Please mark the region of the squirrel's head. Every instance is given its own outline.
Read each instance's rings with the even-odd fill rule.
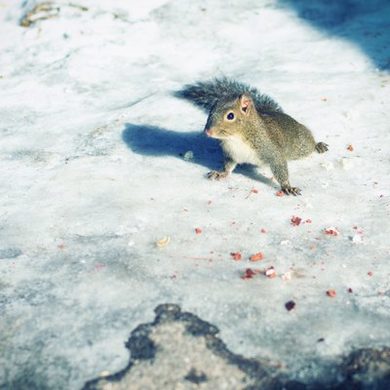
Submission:
[[[249,94],[245,93],[233,101],[225,102],[218,101],[215,106],[210,112],[204,131],[207,136],[218,139],[225,139],[233,136],[242,133],[247,126],[249,121],[251,121],[254,114],[256,117],[256,110],[252,99]]]

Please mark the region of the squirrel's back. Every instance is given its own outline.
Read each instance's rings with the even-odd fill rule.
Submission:
[[[252,96],[257,112],[283,112],[282,108],[270,97],[268,95],[262,94],[255,88],[243,83],[223,77],[204,82],[198,82],[194,84],[185,85],[183,89],[175,93],[176,98],[177,97],[186,99],[209,113],[218,101],[233,101],[237,99],[243,94],[248,93]]]

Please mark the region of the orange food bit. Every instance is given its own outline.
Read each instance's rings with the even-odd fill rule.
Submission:
[[[264,258],[264,256],[262,252],[259,252],[251,256],[250,257],[250,261],[254,262],[263,260]]]
[[[242,259],[242,256],[240,252],[233,252],[229,254],[232,256],[233,260],[238,261]]]
[[[265,270],[265,276],[267,276],[269,278],[275,278],[276,276],[276,272],[273,266],[269,267],[269,268]]]
[[[301,218],[297,216],[293,216],[290,221],[293,226],[299,226],[301,224],[302,218]]]
[[[339,235],[339,233],[337,229],[333,227],[329,228],[328,228],[324,230],[324,231],[326,235],[337,236]]]
[[[254,277],[259,271],[258,270],[254,270],[250,268],[247,268],[244,272],[244,274],[240,277],[243,279],[250,279]]]
[[[330,289],[326,291],[326,295],[333,298],[334,297],[336,296],[336,291],[334,289]]]

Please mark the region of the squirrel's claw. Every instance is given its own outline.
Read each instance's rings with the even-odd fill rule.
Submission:
[[[328,147],[329,145],[323,142],[318,142],[315,147],[316,151],[319,153],[323,153],[327,151],[328,151]]]
[[[208,173],[207,176],[210,180],[220,180],[225,178],[229,175],[227,174],[229,173],[225,172],[212,171]]]
[[[297,187],[283,187],[282,190],[286,195],[295,195],[293,196],[301,195],[301,189],[300,189]]]

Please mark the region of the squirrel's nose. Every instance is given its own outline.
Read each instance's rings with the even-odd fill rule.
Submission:
[[[205,128],[204,132],[207,136],[211,137],[212,135],[212,129],[208,128]]]

